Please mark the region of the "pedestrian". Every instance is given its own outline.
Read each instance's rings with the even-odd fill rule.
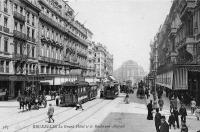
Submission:
[[[51,119],[54,123],[53,115],[54,113],[54,106],[53,108],[52,104],[49,104],[48,112],[47,113],[49,120],[48,124],[49,123],[51,123]]]
[[[197,118],[198,121],[200,118],[200,107],[197,107],[195,111],[195,115]]]
[[[56,100],[56,106],[59,106],[59,101],[60,97],[57,93],[55,98]]]
[[[182,122],[181,132],[188,132],[188,128],[185,121]]]
[[[25,100],[23,95],[21,96],[20,105],[20,110],[22,106],[23,110],[24,111]]]
[[[176,124],[178,129],[179,129],[179,113],[177,107],[175,107],[173,111],[175,119]]]
[[[127,105],[129,102],[129,96],[130,95],[126,94],[124,101]]]
[[[174,97],[172,97],[170,101],[170,111],[171,113],[174,108]]]
[[[28,97],[28,109],[30,112],[31,108],[31,97]]]
[[[79,101],[76,106],[76,110],[80,109],[84,110],[82,106],[81,101]]]
[[[169,132],[169,126],[167,122],[166,123],[166,119],[165,116],[161,116],[161,121],[160,132]]]
[[[149,97],[149,90],[146,88],[145,93],[148,100]]]
[[[162,111],[164,103],[163,99],[162,98],[161,96],[158,101],[159,106],[160,110],[161,111]]]
[[[19,102],[20,110],[22,106],[21,104],[22,96],[20,94],[17,98],[17,101]]]
[[[193,115],[196,108],[196,102],[194,98],[191,100],[191,114]]]
[[[182,121],[186,122],[187,111],[184,105],[182,103],[181,106],[179,110],[179,114],[181,115],[181,121],[184,122]]]
[[[158,132],[160,132],[159,128],[161,124],[161,114],[159,112],[159,108],[156,109],[155,119],[154,117],[156,130]]]
[[[170,115],[168,120],[169,126],[170,130],[171,128],[171,124],[174,128],[175,130],[175,118],[173,113],[170,114],[172,115]]]
[[[153,112],[152,100],[150,100],[150,102],[147,106],[148,112],[147,119],[149,120],[153,120],[153,116],[152,112]]]

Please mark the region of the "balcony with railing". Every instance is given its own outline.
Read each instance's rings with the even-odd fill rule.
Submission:
[[[23,33],[19,31],[15,30],[13,30],[14,37],[19,38],[17,39],[27,40],[27,38],[26,34]]]
[[[39,15],[40,19],[41,19],[49,24],[54,27],[63,32],[65,32],[65,28],[56,22],[52,19],[48,17],[48,16],[41,12],[40,13],[40,17]]]
[[[14,18],[15,18],[23,22],[25,22],[25,16],[20,13],[19,13],[16,11],[14,11]]]

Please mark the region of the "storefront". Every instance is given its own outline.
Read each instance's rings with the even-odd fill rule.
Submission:
[[[187,94],[188,97],[189,95],[191,100],[191,98],[195,98],[198,103],[200,103],[200,87],[199,89],[200,83],[200,66],[198,65],[173,65],[172,67],[168,68],[168,70],[163,69],[159,69],[158,74],[156,77],[156,85],[157,83],[158,87],[162,87],[166,89],[168,90],[166,91],[171,91],[177,95],[182,94]]]

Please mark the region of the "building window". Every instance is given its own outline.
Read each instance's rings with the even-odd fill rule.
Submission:
[[[30,57],[30,45],[27,45],[27,56]]]
[[[23,7],[20,6],[20,13],[23,14]]]
[[[17,11],[18,5],[16,4],[14,4],[14,11]]]
[[[42,35],[43,37],[45,33],[44,30],[44,26],[42,24]]]
[[[49,39],[49,29],[47,29],[47,36]]]
[[[6,73],[9,73],[9,63],[10,62],[6,61]]]
[[[7,17],[4,17],[4,27],[7,27],[8,19]]]
[[[29,39],[30,35],[29,37],[30,32],[30,28],[28,26],[27,28],[27,36]]]
[[[0,72],[4,72],[4,61],[0,61]]]
[[[43,45],[41,48],[41,56],[44,56]]]
[[[35,47],[33,45],[32,50],[32,57],[35,57]]]
[[[35,36],[35,31],[36,30],[32,29],[32,37],[34,40]]]
[[[4,52],[8,52],[8,39],[4,39]]]
[[[44,73],[44,66],[41,66],[41,73]]]
[[[52,31],[52,39],[54,39],[54,31]]]
[[[32,26],[34,26],[35,17],[36,16],[32,15]]]
[[[23,32],[23,26],[24,25],[20,24],[20,32]]]
[[[8,10],[8,6],[7,8],[8,4],[8,0],[4,0],[4,12],[6,12],[7,14]]]
[[[56,42],[58,39],[58,33],[56,33]]]
[[[18,23],[16,22],[15,21],[14,30],[17,30],[17,27]]]
[[[29,18],[30,14],[31,13],[27,12],[27,23],[29,24],[30,23],[30,19]]]

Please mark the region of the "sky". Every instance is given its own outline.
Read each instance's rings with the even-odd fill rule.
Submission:
[[[164,21],[169,11],[172,4],[172,0],[68,0],[68,4],[74,9],[76,15],[75,19],[79,20],[82,23],[93,32],[93,41],[101,43],[106,46],[108,51],[114,56],[114,69],[118,68],[127,60],[132,60],[136,62],[143,67],[147,73],[149,69],[150,60],[149,62],[150,54],[150,43],[153,39],[158,30],[160,26]]]

